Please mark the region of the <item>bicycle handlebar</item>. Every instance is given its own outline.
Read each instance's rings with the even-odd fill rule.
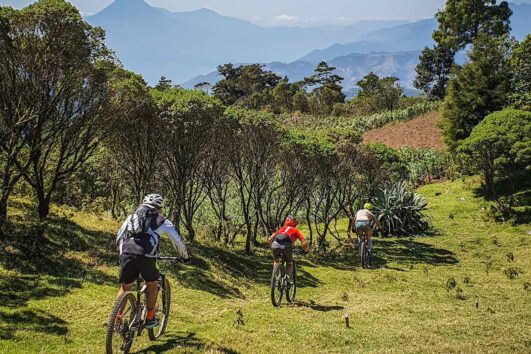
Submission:
[[[174,262],[181,261],[184,259],[181,257],[171,257],[161,256],[157,256],[157,260],[167,261]]]

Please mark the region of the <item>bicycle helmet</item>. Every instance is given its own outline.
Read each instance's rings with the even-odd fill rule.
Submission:
[[[296,218],[290,215],[288,215],[285,220],[284,225],[285,226],[287,226],[296,227],[298,222]]]
[[[363,208],[368,210],[372,210],[373,209],[373,205],[370,203],[368,202],[364,204]]]
[[[143,200],[143,204],[151,205],[151,206],[159,208],[162,208],[164,201],[163,197],[159,194],[149,194],[145,196]]]

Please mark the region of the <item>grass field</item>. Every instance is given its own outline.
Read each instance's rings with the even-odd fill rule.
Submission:
[[[159,341],[151,342],[145,337],[135,340],[133,352],[286,353],[417,352],[507,352],[530,353],[531,347],[531,226],[494,223],[486,219],[482,201],[475,197],[476,182],[468,180],[427,185],[419,190],[428,200],[435,235],[407,239],[375,239],[374,269],[364,270],[359,267],[352,252],[326,259],[298,256],[300,280],[296,304],[273,309],[269,299],[270,258],[266,249],[257,250],[255,256],[249,257],[236,250],[225,250],[214,245],[202,244],[194,246],[194,264],[170,269],[173,292],[172,308],[167,334]],[[56,208],[44,238],[35,243],[34,225],[25,232],[22,226],[28,219],[24,200],[15,200],[11,210],[17,235],[3,240],[0,268],[0,353],[102,353],[104,343],[104,322],[114,299],[116,289],[117,257],[113,249],[113,233],[119,224],[106,218]],[[236,324],[237,310],[243,313],[243,325]],[[343,325],[344,314],[350,315],[350,329]]]

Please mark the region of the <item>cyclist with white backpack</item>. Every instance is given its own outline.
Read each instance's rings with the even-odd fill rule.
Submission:
[[[141,275],[147,286],[146,292],[147,312],[145,328],[153,328],[159,323],[155,315],[155,311],[158,288],[157,284],[159,277],[159,273],[156,262],[161,235],[166,235],[174,247],[186,261],[190,258],[185,244],[177,232],[173,224],[160,213],[164,201],[162,196],[158,194],[149,194],[144,197],[143,201],[123,223],[117,234],[116,240],[119,246],[120,254],[120,287],[117,297],[130,290],[133,282]]]

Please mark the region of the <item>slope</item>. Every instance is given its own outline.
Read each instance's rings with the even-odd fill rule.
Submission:
[[[432,112],[406,122],[396,124],[392,124],[381,128],[369,131],[363,134],[363,143],[382,143],[393,148],[397,148],[406,146],[416,148],[427,148],[440,150],[444,148],[444,144],[442,140],[442,135],[437,126],[438,121],[442,118],[440,112]]]
[[[428,200],[436,236],[407,239],[375,239],[375,269],[363,270],[357,266],[354,254],[348,253],[327,258],[299,257],[300,273],[298,300],[294,305],[272,308],[269,299],[268,281],[270,269],[269,252],[259,249],[253,257],[243,256],[239,250],[226,250],[211,244],[199,244],[194,247],[194,265],[169,269],[173,291],[172,310],[167,335],[157,342],[150,342],[144,337],[135,341],[133,352],[158,352],[265,353],[275,351],[290,352],[301,351],[309,353],[326,352],[505,352],[524,353],[529,351],[529,340],[531,303],[529,287],[531,263],[530,225],[515,226],[494,223],[484,216],[483,202],[476,197],[478,183],[474,179],[425,186],[419,190]],[[33,236],[29,225],[28,202],[18,199],[9,213],[14,216],[17,231],[2,239],[3,252],[0,258],[0,347],[3,353],[67,352],[101,353],[104,334],[101,324],[105,319],[115,295],[116,262],[111,239],[117,223],[104,217],[54,208],[50,226],[52,230],[39,245],[33,257],[27,258]],[[346,328],[341,321],[344,314],[349,314],[351,328]],[[243,314],[243,325],[235,324],[237,309]],[[457,285],[453,288],[446,286],[453,277]],[[343,223],[338,229],[343,235],[346,227]],[[512,253],[514,261],[507,260],[507,253]]]

